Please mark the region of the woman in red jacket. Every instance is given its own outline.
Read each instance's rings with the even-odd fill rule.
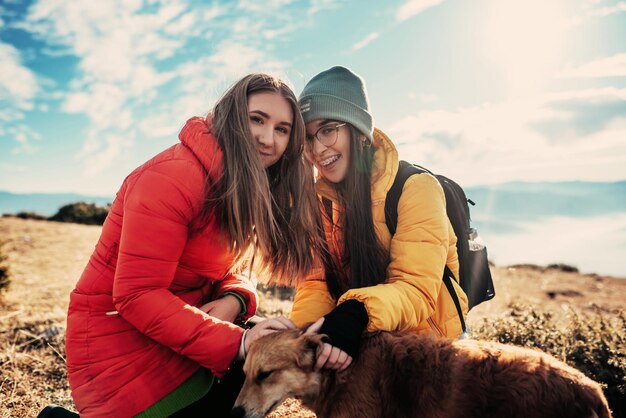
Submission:
[[[109,417],[226,416],[240,389],[241,370],[232,363],[244,357],[250,344],[264,334],[294,326],[287,318],[267,320],[246,331],[233,323],[253,316],[257,306],[255,284],[246,271],[253,268],[274,283],[288,283],[310,271],[314,254],[320,247],[320,229],[311,172],[302,160],[305,130],[294,93],[281,81],[268,75],[252,74],[235,83],[217,103],[207,118],[191,118],[179,134],[180,142],[146,162],[126,178],[114,201],[91,259],[70,297],[66,341],[68,376],[73,398],[81,417]]]

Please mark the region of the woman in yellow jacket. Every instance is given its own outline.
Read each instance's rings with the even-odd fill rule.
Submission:
[[[458,278],[458,261],[455,235],[447,216],[444,192],[436,179],[428,173],[413,175],[406,181],[399,201],[397,230],[392,237],[386,226],[384,209],[386,195],[392,185],[399,167],[397,150],[389,138],[380,130],[374,128],[364,81],[349,69],[337,66],[318,74],[304,87],[299,103],[307,129],[305,154],[318,170],[317,191],[323,211],[323,222],[329,253],[322,268],[307,277],[298,287],[290,319],[298,326],[317,321],[311,329],[328,335],[329,342],[318,359],[317,367],[344,369],[357,353],[362,331],[410,331],[454,338],[462,334],[461,323],[454,303],[441,278],[446,264]],[[463,311],[467,313],[467,298],[456,280],[452,281]]]

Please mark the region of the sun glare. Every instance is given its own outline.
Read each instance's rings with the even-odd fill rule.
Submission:
[[[503,71],[510,94],[519,95],[528,94],[544,85],[550,78],[561,57],[568,24],[562,2],[558,0],[543,1],[539,0],[492,0],[488,6],[483,26],[486,52]]]

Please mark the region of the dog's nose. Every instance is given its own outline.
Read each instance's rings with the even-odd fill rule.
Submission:
[[[242,418],[246,417],[245,416],[245,409],[239,406],[236,406],[232,408],[231,413],[231,417]]]

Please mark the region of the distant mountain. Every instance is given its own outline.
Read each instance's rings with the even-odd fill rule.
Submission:
[[[626,252],[626,181],[609,183],[591,182],[526,183],[515,182],[492,186],[469,187],[465,189],[468,198],[477,204],[471,208],[472,223],[487,244],[490,259],[499,265],[531,263],[542,265],[561,263],[578,267],[579,271],[626,277],[626,262],[623,256]],[[100,197],[75,194],[17,194],[0,191],[0,213],[35,212],[47,216],[55,214],[62,205],[81,201],[103,205],[112,202],[113,197]]]
[[[91,196],[72,193],[57,194],[53,193],[42,193],[20,194],[0,191],[0,214],[8,213],[13,214],[23,211],[26,212],[35,212],[42,215],[49,216],[54,215],[60,207],[70,203],[81,202],[94,203],[98,205],[105,205],[113,201],[113,197],[105,197]]]
[[[580,271],[585,272],[626,277],[626,261],[623,256],[626,252],[626,181],[609,183],[577,182],[543,183],[509,183],[496,186],[466,188],[466,195],[477,204],[471,208],[472,224],[487,243],[490,259],[497,264],[503,265],[531,263],[543,265],[561,263],[577,267]]]
[[[512,221],[538,221],[542,218],[554,216],[574,217],[576,218],[626,212],[626,181],[614,182],[580,182],[575,182],[532,183],[514,182],[491,186],[469,187],[465,189],[468,198],[475,202],[476,206],[470,208],[473,220],[482,223],[487,220],[496,230],[499,223],[503,228]],[[18,194],[0,191],[0,213],[15,213],[21,211],[37,212],[43,215],[53,215],[62,205],[82,201],[103,205],[112,202],[113,197],[91,196],[71,193],[65,194],[46,194],[42,193]]]
[[[487,219],[501,221],[537,221],[543,218],[555,216],[580,218],[626,212],[626,181],[612,182],[580,182],[531,183],[515,182],[492,186],[471,187],[465,190],[467,197],[476,203],[475,207],[470,207],[472,218],[480,222]]]

